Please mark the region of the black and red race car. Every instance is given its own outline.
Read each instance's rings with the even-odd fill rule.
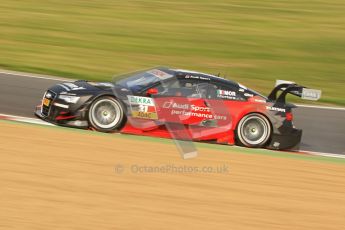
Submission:
[[[267,97],[236,82],[212,75],[191,71],[175,69],[164,67],[159,67],[120,76],[115,78],[114,82],[94,82],[81,80],[73,82],[60,83],[50,88],[45,92],[41,105],[36,108],[35,114],[44,120],[58,125],[96,130],[103,132],[117,132],[160,137],[192,140],[226,144],[236,144],[249,147],[265,147],[273,149],[297,149],[301,140],[302,130],[294,128],[292,109],[297,107],[285,101],[286,95],[291,94],[307,99],[315,100],[319,99],[321,92],[288,82],[280,82]]]

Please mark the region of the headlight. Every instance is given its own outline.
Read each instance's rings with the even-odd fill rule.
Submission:
[[[80,98],[81,97],[66,95],[59,95],[58,98],[64,100],[65,102],[74,104],[77,103]]]

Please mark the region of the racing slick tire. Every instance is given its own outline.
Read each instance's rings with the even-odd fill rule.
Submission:
[[[94,129],[101,132],[112,132],[120,130],[124,126],[126,119],[124,108],[121,102],[114,98],[109,96],[104,96],[95,100],[91,105],[88,112],[88,119],[91,126]]]
[[[243,117],[238,124],[236,131],[236,140],[239,145],[253,148],[257,148],[264,147],[269,140],[271,136],[272,131],[271,124],[267,118],[263,115],[258,113],[251,113]]]

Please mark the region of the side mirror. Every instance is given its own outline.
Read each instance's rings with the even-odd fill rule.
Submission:
[[[148,89],[146,93],[148,95],[146,96],[150,96],[158,93],[158,89],[156,88],[150,88],[152,89]]]

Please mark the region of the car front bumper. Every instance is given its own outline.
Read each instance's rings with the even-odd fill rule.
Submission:
[[[57,107],[52,106],[50,111],[48,115],[46,116],[42,113],[41,106],[37,106],[34,113],[37,117],[47,122],[58,125],[63,126],[69,127],[82,128],[84,129],[89,127],[88,121],[84,119],[83,118],[82,112],[79,112],[75,114],[70,114],[70,113],[60,109]]]

